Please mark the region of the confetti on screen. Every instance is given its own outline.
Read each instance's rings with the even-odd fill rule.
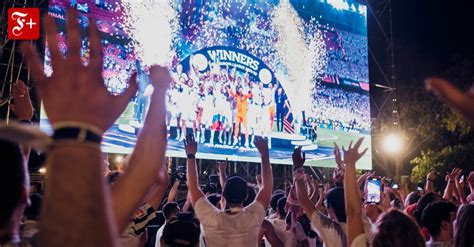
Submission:
[[[325,65],[326,52],[323,38],[319,29],[313,29],[308,33],[297,13],[290,4],[288,0],[282,0],[275,11],[273,19],[273,25],[277,34],[277,40],[275,45],[279,56],[282,60],[284,66],[287,70],[287,79],[281,78],[281,81],[285,88],[288,96],[292,104],[292,108],[295,112],[299,112],[303,111],[310,112],[312,105],[307,103],[312,101],[312,95],[315,85],[315,78],[322,70]]]
[[[143,65],[148,65],[157,64],[164,65],[169,63],[174,55],[174,51],[172,48],[173,40],[177,33],[177,13],[175,8],[173,8],[171,2],[166,0],[152,1],[123,0],[121,4],[123,14],[121,17],[124,27],[124,31],[128,33],[132,40],[132,44],[135,49],[135,53],[141,61]]]

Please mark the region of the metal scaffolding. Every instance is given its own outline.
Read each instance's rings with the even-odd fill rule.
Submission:
[[[8,122],[10,118],[11,102],[12,97],[11,94],[12,87],[17,80],[23,80],[27,86],[31,86],[29,71],[24,61],[23,56],[19,49],[20,42],[27,42],[36,43],[41,46],[41,39],[37,40],[26,41],[10,40],[7,34],[8,27],[7,22],[9,8],[37,8],[44,9],[48,2],[44,0],[6,0],[1,5],[0,28],[0,78],[1,82],[0,93],[0,118],[4,119]]]

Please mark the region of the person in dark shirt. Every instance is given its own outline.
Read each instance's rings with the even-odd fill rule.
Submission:
[[[280,87],[279,87],[275,96],[276,109],[277,123],[277,130],[280,132],[284,131],[283,130],[283,124],[284,112],[285,104],[287,100],[286,94],[283,93],[283,89]]]

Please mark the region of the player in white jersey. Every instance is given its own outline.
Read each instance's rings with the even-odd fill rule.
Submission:
[[[186,97],[185,96],[183,91],[184,87],[187,87],[186,82],[186,78],[187,78],[186,74],[182,73],[178,78],[178,82],[173,89],[171,97],[172,97],[174,102],[174,106],[172,110],[173,114],[176,119],[176,140],[181,140],[183,136],[184,137],[186,136],[186,132],[182,133],[181,134],[182,116],[182,99]],[[178,64],[178,68],[179,70],[179,66]]]
[[[267,136],[269,148],[271,148],[271,142],[272,126],[271,119],[272,121],[271,111],[272,103],[274,106],[274,94],[275,92],[271,86],[273,84],[270,83],[268,88],[264,88],[263,90],[262,97],[262,106],[260,122],[259,126],[261,131],[262,136]]]
[[[214,113],[215,115],[216,102],[216,98],[214,94],[214,88],[211,86],[209,86],[207,92],[203,98],[202,99],[202,110],[203,108],[201,119],[202,119],[201,130],[201,143],[205,142],[204,134],[206,129],[211,129],[210,144],[213,144],[215,130],[212,129],[213,119]]]
[[[173,115],[173,111],[175,102],[173,102],[173,98],[172,96],[174,85],[176,83],[172,82],[168,90],[167,91],[165,98],[166,108],[166,123],[168,135],[168,137],[170,136],[170,132],[171,122]]]
[[[189,79],[187,85],[183,85],[183,91],[181,95],[182,96],[180,101],[182,105],[181,110],[182,114],[181,119],[181,136],[180,141],[184,140],[187,132],[187,123],[190,123],[192,127],[192,134],[194,135],[196,131],[196,125],[197,95],[197,91],[193,88],[194,84],[192,79]]]
[[[226,102],[225,97],[222,92],[223,88],[221,84],[216,84],[215,97],[215,112],[216,120],[218,120],[218,125],[216,129],[220,131],[219,136],[219,143],[223,144],[222,143],[222,128],[225,124],[225,120],[224,115]]]
[[[248,106],[247,123],[248,128],[251,136],[250,140],[250,144],[253,148],[253,143],[258,126],[259,110],[260,106],[260,90],[256,85],[256,84],[251,83],[249,88],[252,93],[253,96],[250,101]],[[247,147],[247,142],[246,145]]]
[[[205,130],[205,129],[203,125],[203,120],[202,118],[206,102],[205,103],[206,98],[206,94],[204,84],[200,82],[199,87],[199,91],[196,96],[197,96],[196,107],[196,125],[197,129],[196,136],[197,142],[202,142],[203,144],[205,135],[204,136]],[[201,132],[203,133],[201,136]]]
[[[274,122],[275,122],[276,110],[275,96],[276,94],[276,88],[273,83],[269,83],[268,86],[269,91],[266,92],[270,94],[271,95],[265,95],[266,100],[269,96],[270,100],[269,105],[269,113],[270,127],[270,131],[273,132]]]

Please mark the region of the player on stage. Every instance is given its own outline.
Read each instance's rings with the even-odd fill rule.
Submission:
[[[276,109],[277,121],[277,129],[279,132],[283,132],[284,130],[283,126],[284,126],[283,122],[284,114],[284,109],[287,103],[287,98],[283,91],[282,87],[278,87],[277,92],[277,93],[275,96]]]
[[[197,106],[197,94],[195,89],[193,88],[194,84],[193,80],[191,78],[187,80],[187,84],[183,85],[183,88],[181,94],[180,101],[183,105],[181,108],[182,115],[181,118],[181,136],[180,141],[184,140],[187,133],[187,124],[189,121],[192,125],[192,134],[194,135],[196,132],[196,128]]]
[[[236,100],[237,101],[237,105],[236,120],[234,128],[234,139],[233,146],[237,145],[238,141],[240,124],[242,124],[245,129],[245,146],[248,147],[249,145],[249,132],[247,124],[248,103],[248,99],[252,97],[252,93],[250,92],[246,94],[243,93],[243,88],[238,86],[237,89],[237,93],[233,92],[229,86],[227,89],[228,93],[232,95]]]
[[[274,122],[275,122],[276,110],[275,95],[276,97],[276,88],[275,88],[273,83],[269,83],[268,86],[267,94],[265,97],[267,100],[268,98],[270,102],[268,103],[269,111],[270,129],[271,132],[273,132]]]

